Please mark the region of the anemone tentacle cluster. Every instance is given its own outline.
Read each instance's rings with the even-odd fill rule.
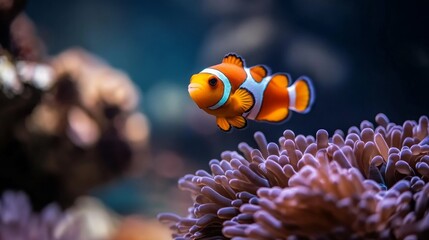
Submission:
[[[55,239],[60,240],[69,240],[78,239],[81,228],[77,220],[71,219],[70,215],[66,212],[62,212],[57,204],[51,204],[47,206],[39,213],[35,213],[26,194],[22,192],[5,191],[1,197],[0,202],[0,239],[11,239],[22,240],[26,239],[43,240]],[[63,226],[67,223],[67,227]]]
[[[394,124],[383,114],[378,114],[375,119],[377,126],[368,121],[363,121],[359,127],[351,127],[346,134],[338,129],[331,137],[326,130],[319,130],[315,137],[311,136],[296,135],[290,129],[284,132],[278,143],[269,143],[261,132],[254,133],[258,148],[254,149],[244,142],[237,147],[242,152],[228,151],[221,154],[221,160],[210,160],[210,172],[199,170],[194,174],[187,175],[179,180],[179,188],[190,192],[194,203],[189,209],[189,216],[183,217],[173,213],[161,213],[158,220],[167,224],[174,231],[173,238],[178,239],[322,239],[380,239],[415,239],[429,233],[429,119],[424,115],[417,121],[406,121],[401,125]]]

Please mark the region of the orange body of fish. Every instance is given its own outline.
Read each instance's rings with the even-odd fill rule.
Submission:
[[[313,104],[315,95],[313,89],[310,79],[304,76],[295,81],[293,85],[290,85],[290,75],[283,73],[277,73],[270,76],[269,69],[263,65],[258,65],[248,68],[246,67],[242,58],[234,53],[230,53],[224,57],[222,63],[210,67],[192,76],[188,88],[189,94],[196,104],[203,110],[209,114],[216,116],[216,122],[219,128],[225,131],[231,130],[231,126],[238,128],[244,128],[247,123],[246,119],[259,121],[278,122],[286,120],[290,114],[290,110],[302,113],[308,112]]]

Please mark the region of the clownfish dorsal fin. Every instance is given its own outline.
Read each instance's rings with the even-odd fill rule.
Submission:
[[[274,75],[273,75],[271,79],[271,80],[277,87],[282,88],[287,88],[289,85],[289,79],[290,79],[289,75],[282,73],[278,73]]]
[[[247,122],[245,118],[242,116],[237,116],[233,117],[227,118],[228,123],[232,125],[232,126],[236,128],[241,129],[247,126]]]
[[[223,58],[222,63],[227,63],[236,65],[240,67],[244,67],[244,61],[241,57],[234,53],[229,53]]]
[[[267,67],[263,65],[257,65],[252,67],[251,66],[250,71],[252,76],[255,81],[260,82],[261,82],[263,78],[264,78],[268,75],[269,71]]]
[[[240,109],[243,113],[246,112],[247,112],[253,107],[254,103],[254,98],[252,94],[246,89],[242,88],[239,88],[239,89],[235,91],[233,95],[231,96],[232,104],[233,104]]]
[[[231,130],[231,126],[226,119],[227,118],[217,117],[216,120],[217,126],[222,130],[226,132],[230,131]]]

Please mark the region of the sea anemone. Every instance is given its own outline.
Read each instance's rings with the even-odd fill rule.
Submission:
[[[338,129],[331,138],[325,130],[319,130],[314,137],[294,134],[291,130],[286,130],[278,143],[267,143],[263,133],[254,133],[259,149],[254,149],[244,142],[238,145],[242,154],[235,152],[225,152],[221,155],[222,159],[209,161],[211,173],[199,169],[195,175],[187,175],[179,180],[179,187],[192,193],[194,204],[189,210],[189,216],[183,217],[171,213],[159,214],[159,220],[171,226],[176,239],[220,238],[225,239],[284,239],[291,237],[308,239],[333,238],[342,239],[352,236],[357,239],[362,238],[389,238],[394,239],[421,235],[429,229],[428,204],[429,143],[428,130],[428,118],[423,116],[417,121],[407,121],[402,125],[392,124],[384,114],[378,114],[376,118],[377,127],[368,121],[363,121],[359,127],[351,127],[346,135]]]
[[[412,195],[409,191],[411,185],[406,180],[400,181],[387,191],[381,191],[379,187],[369,180],[364,180],[355,167],[347,169],[340,167],[336,161],[329,162],[321,156],[318,166],[306,165],[296,174],[290,178],[289,188],[262,188],[258,190],[258,204],[245,204],[239,209],[243,214],[252,215],[256,223],[250,224],[239,224],[235,222],[225,223],[224,232],[235,239],[239,236],[245,239],[284,239],[291,236],[298,238],[313,239],[352,239],[385,238],[390,236],[389,227],[393,218],[394,219],[408,210],[408,206],[412,200]]]
[[[62,212],[57,204],[51,204],[45,207],[39,214],[32,212],[32,207],[26,195],[22,192],[5,191],[0,201],[0,239],[8,239],[23,240],[27,239],[40,240],[48,240],[52,239],[59,240],[67,240],[78,239],[77,237],[79,233],[79,226],[77,221],[70,222],[67,229],[59,227],[64,221],[68,221],[68,217],[67,214]]]

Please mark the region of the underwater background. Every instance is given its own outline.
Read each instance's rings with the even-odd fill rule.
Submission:
[[[139,96],[138,111],[143,113],[147,126],[144,150],[140,151],[129,170],[89,189],[87,194],[98,199],[115,213],[126,216],[140,214],[151,220],[158,212],[173,211],[185,214],[189,201],[187,194],[177,190],[177,179],[198,169],[209,169],[208,163],[211,159],[219,158],[222,151],[235,150],[240,142],[251,142],[256,131],[262,131],[269,141],[276,141],[285,129],[292,129],[296,134],[313,135],[320,129],[325,129],[332,135],[337,128],[344,131],[366,119],[372,121],[380,111],[387,115],[391,121],[399,124],[409,119],[418,120],[420,116],[429,114],[428,90],[429,86],[429,14],[429,3],[421,1],[410,2],[398,1],[345,1],[295,0],[285,1],[263,0],[170,0],[148,1],[65,0],[61,1],[29,0],[24,11],[33,22],[48,54],[54,56],[71,47],[79,47],[97,56],[114,68],[126,73],[136,87]],[[294,114],[286,123],[274,124],[249,121],[247,128],[226,133],[217,128],[214,118],[201,111],[189,97],[187,89],[190,76],[208,66],[219,63],[224,55],[233,51],[245,58],[247,66],[266,64],[274,72],[288,72],[294,80],[303,75],[310,77],[314,84],[316,100],[309,114]],[[45,194],[52,196],[48,187]],[[78,171],[73,177],[79,179]]]
[[[322,128],[332,132],[336,129],[345,129],[365,119],[373,119],[377,113],[382,112],[398,123],[408,119],[417,119],[420,115],[429,113],[429,102],[427,97],[429,85],[429,34],[426,28],[429,23],[428,4],[397,1],[320,1],[316,0],[294,1],[237,1],[219,0],[197,1],[182,0],[138,1],[49,1],[28,1],[27,12],[38,28],[41,36],[46,43],[49,53],[54,54],[68,47],[77,46],[84,48],[106,60],[113,66],[126,72],[139,88],[142,94],[141,110],[149,117],[151,129],[150,144],[155,157],[176,158],[174,163],[157,161],[161,168],[173,164],[178,164],[172,180],[185,174],[187,169],[206,168],[208,160],[219,157],[221,151],[234,148],[240,142],[250,138],[256,130],[262,131],[273,141],[286,128],[305,135],[312,134]],[[304,115],[294,114],[287,123],[277,124],[250,122],[245,130],[236,130],[228,134],[219,131],[212,117],[206,115],[192,102],[187,91],[190,76],[207,66],[219,63],[227,52],[236,52],[244,57],[247,65],[265,64],[275,72],[289,72],[294,80],[302,75],[307,75],[313,80],[316,91],[316,101],[310,113]],[[135,185],[145,184],[132,181],[114,184],[106,189],[96,191],[98,195],[119,212],[128,213],[142,207],[149,212],[152,207],[132,198],[137,196]],[[148,182],[146,188],[150,189],[154,185]],[[145,190],[142,195],[149,194],[152,190]]]
[[[48,47],[48,52],[54,54],[69,46],[80,46],[103,58],[113,66],[127,72],[142,92],[142,110],[149,117],[153,134],[151,138],[152,146],[158,150],[169,150],[182,153],[187,165],[191,162],[204,165],[206,159],[216,157],[221,150],[233,146],[252,135],[255,130],[263,130],[270,138],[288,127],[299,133],[310,134],[321,128],[331,131],[346,128],[364,119],[371,119],[380,111],[399,122],[428,113],[427,89],[429,85],[429,36],[426,27],[429,22],[428,3],[407,3],[400,1],[328,1],[308,0],[300,1],[224,0],[192,1],[188,0],[132,1],[28,1],[27,14],[33,19]],[[219,132],[212,119],[200,111],[188,96],[187,85],[191,75],[210,65],[219,63],[224,55],[231,51],[236,52],[244,57],[248,66],[264,63],[275,72],[289,72],[294,80],[304,74],[313,80],[316,91],[316,102],[311,112],[306,115],[295,114],[287,123],[276,125],[251,122],[246,130],[226,134]],[[209,119],[204,121],[194,120],[200,117]]]

